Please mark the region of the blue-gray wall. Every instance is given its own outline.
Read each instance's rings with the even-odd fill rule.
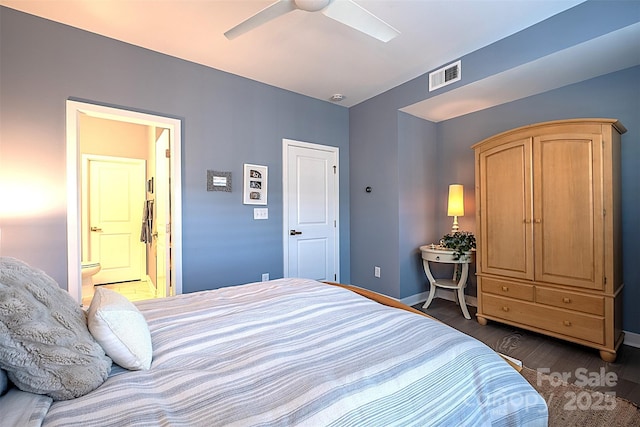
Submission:
[[[437,224],[443,208],[446,206],[446,201],[439,201],[429,196],[436,193],[440,183],[431,176],[439,169],[437,135],[435,124],[403,113],[398,113],[398,179],[399,248],[397,256],[400,275],[400,295],[415,295],[424,291],[424,274],[419,247],[427,242],[437,242],[441,236]],[[424,236],[431,236],[426,241]]]
[[[56,196],[46,210],[13,217],[6,215],[0,219],[2,255],[18,257],[46,271],[65,288],[67,283],[65,101],[72,98],[180,118],[183,122],[183,291],[188,292],[259,280],[265,271],[274,279],[283,276],[282,223],[282,139],[286,138],[340,147],[340,165],[345,165],[340,181],[341,208],[340,212],[341,280],[350,281],[348,109],[123,43],[2,7],[0,11],[0,140],[0,182],[10,186],[14,178],[33,180]],[[269,220],[253,221],[253,206],[242,204],[241,183],[243,162],[269,166]],[[233,193],[206,192],[206,173],[207,169],[232,171],[234,180]],[[3,204],[21,201],[3,200]]]

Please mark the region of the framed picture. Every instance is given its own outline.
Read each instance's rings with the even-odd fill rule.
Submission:
[[[244,181],[243,204],[259,205],[267,205],[267,200],[268,174],[268,170],[267,166],[264,166],[252,164],[244,164]]]
[[[232,185],[232,177],[231,172],[223,172],[217,171],[207,170],[207,191],[218,191],[231,192],[232,190],[231,183]]]

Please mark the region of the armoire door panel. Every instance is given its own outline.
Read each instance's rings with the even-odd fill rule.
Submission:
[[[484,216],[481,219],[481,234],[486,237],[481,248],[483,271],[494,274],[506,274],[514,278],[533,279],[533,254],[530,249],[532,244],[531,201],[531,140],[528,138],[508,143],[496,149],[486,151],[480,155],[482,186],[487,190],[482,193],[481,203]]]
[[[600,160],[601,137],[595,135],[548,135],[534,138],[534,220],[535,280],[594,289],[602,289],[602,250],[598,233],[602,233],[602,210],[601,191],[596,190],[601,183]]]

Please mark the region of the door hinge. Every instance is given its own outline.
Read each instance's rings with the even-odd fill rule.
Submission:
[[[338,227],[337,226],[337,221],[336,220],[332,221],[334,222],[334,228]]]
[[[606,216],[606,209],[603,209],[603,216]]]
[[[606,286],[607,282],[607,278],[605,275],[604,279],[604,283]]]
[[[334,281],[337,281],[337,274],[334,274]]]
[[[333,165],[333,171],[335,175],[337,172],[337,166],[335,165]]]
[[[165,152],[165,154],[166,158],[170,158],[171,157],[170,154],[170,149],[166,149]]]

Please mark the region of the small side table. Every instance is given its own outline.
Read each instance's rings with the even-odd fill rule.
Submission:
[[[425,245],[420,247],[422,255],[424,270],[429,280],[430,286],[430,291],[427,301],[424,303],[423,308],[428,308],[434,297],[436,292],[436,287],[456,290],[459,303],[463,314],[466,319],[472,319],[468,311],[465,300],[464,289],[467,283],[469,265],[473,260],[474,251],[464,253],[458,260],[454,259],[452,249],[434,245]],[[453,279],[435,279],[430,271],[429,262],[446,263],[455,264]],[[458,274],[459,266],[462,266],[458,281],[456,279]]]

